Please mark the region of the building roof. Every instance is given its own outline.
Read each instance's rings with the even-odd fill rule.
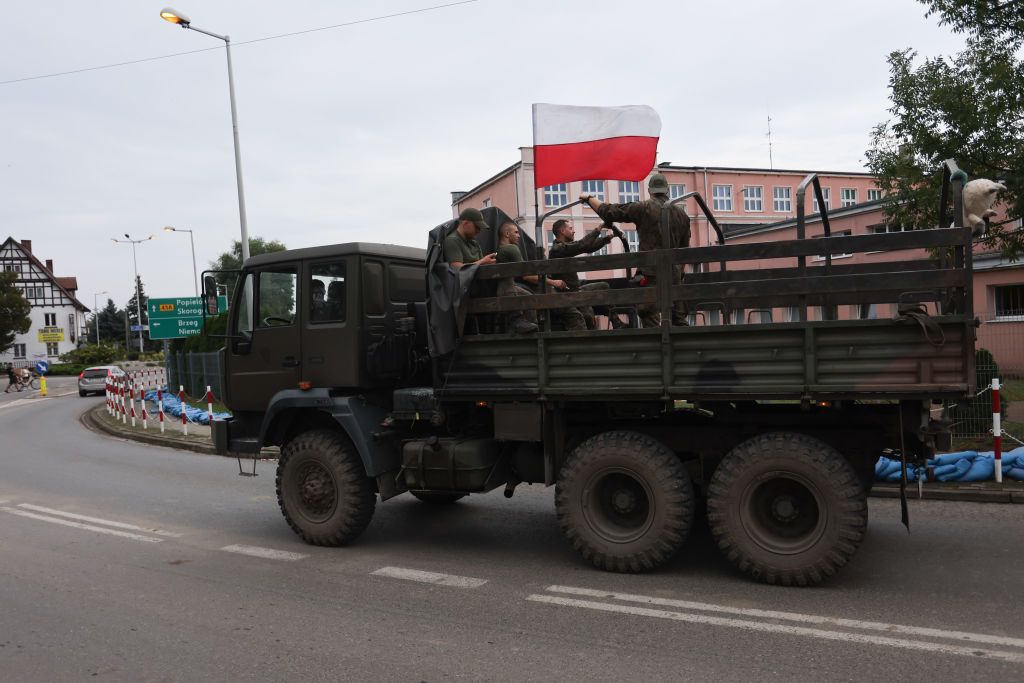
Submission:
[[[40,269],[43,273],[47,274],[52,283],[65,295],[71,300],[73,305],[78,309],[84,312],[90,312],[90,309],[77,299],[73,292],[66,286],[66,282],[70,281],[74,284],[74,288],[77,289],[77,277],[71,277],[58,278],[35,256],[31,250],[25,248],[23,244],[12,237],[8,237],[1,246],[5,247],[10,243],[25,255],[30,261],[34,265]]]

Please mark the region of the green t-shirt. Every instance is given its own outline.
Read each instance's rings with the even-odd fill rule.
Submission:
[[[459,232],[455,230],[444,239],[443,246],[443,251],[445,259],[448,263],[456,262],[467,264],[480,260],[483,256],[481,248],[479,244],[475,239],[465,240]]]
[[[517,245],[511,244],[503,244],[498,246],[496,258],[496,262],[499,263],[522,262],[524,260],[520,249]]]

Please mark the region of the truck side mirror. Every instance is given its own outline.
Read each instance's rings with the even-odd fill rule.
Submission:
[[[205,310],[208,316],[218,316],[219,311],[216,282],[214,276],[206,276],[204,279],[203,293]]]

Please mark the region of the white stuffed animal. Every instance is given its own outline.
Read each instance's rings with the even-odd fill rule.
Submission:
[[[996,211],[991,208],[996,201],[998,192],[1008,189],[1003,185],[988,179],[976,179],[965,184],[963,188],[963,225],[972,227],[976,236],[985,232],[986,226],[986,218],[997,215]]]

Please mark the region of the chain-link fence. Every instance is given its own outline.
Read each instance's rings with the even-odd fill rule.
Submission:
[[[215,397],[223,397],[220,377],[219,352],[191,352],[187,353],[179,352],[168,352],[165,359],[169,389],[176,391],[179,386],[184,386],[186,394],[195,397],[205,396],[207,386],[210,386]]]

